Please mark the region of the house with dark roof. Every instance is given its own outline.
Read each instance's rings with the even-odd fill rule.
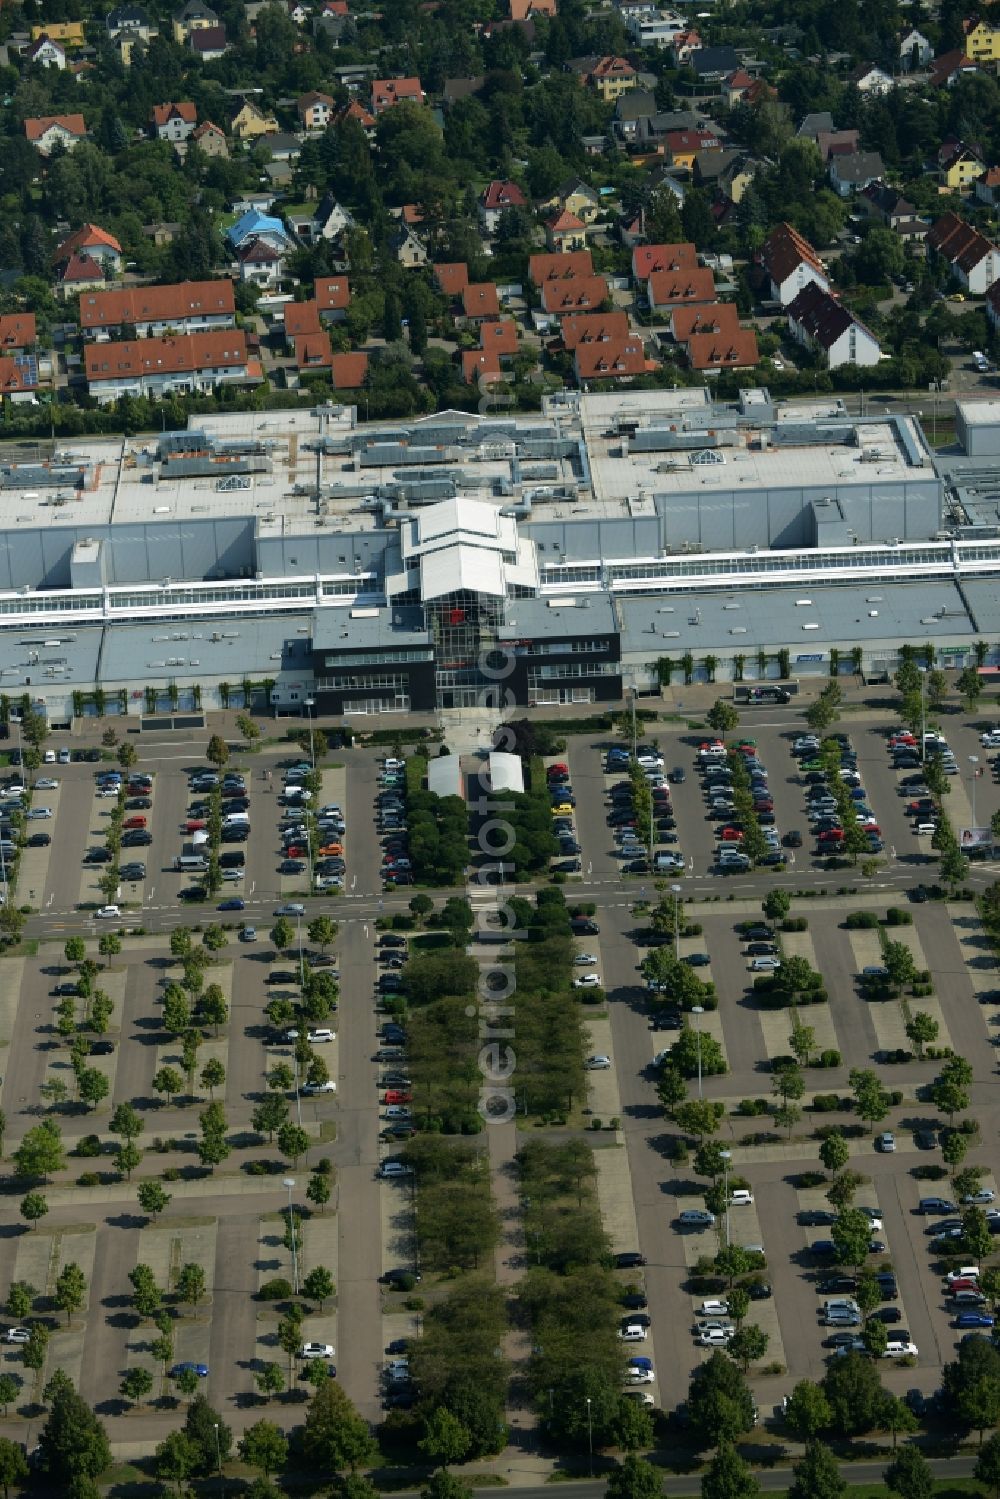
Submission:
[[[815,139],[823,162],[828,162],[834,154],[852,154],[860,150],[860,132],[856,129],[846,129],[842,130],[819,131]]]
[[[192,30],[188,36],[188,47],[204,62],[214,61],[224,56],[228,48],[225,26],[220,24],[213,27],[203,27]]]
[[[793,336],[805,347],[820,351],[827,368],[834,369],[845,365],[876,366],[882,357],[878,341],[865,324],[827,291],[812,283],[803,288],[787,307],[788,327]]]
[[[311,91],[297,98],[296,108],[302,128],[306,130],[323,130],[329,125],[336,109],[336,103],[331,96],[315,91]]]
[[[731,45],[700,47],[691,52],[689,63],[701,83],[718,82],[739,68],[739,58],[737,52]]]
[[[832,155],[829,162],[828,175],[831,184],[840,197],[850,197],[874,182],[881,181],[885,174],[885,167],[879,152],[875,151]]]
[[[798,137],[816,140],[820,132],[832,132],[834,128],[833,115],[828,111],[806,113],[796,132]]]
[[[934,223],[929,230],[926,241],[928,248],[941,256],[949,265],[953,274],[965,290],[974,295],[983,295],[1000,277],[1000,250],[979,231],[953,213],[947,213]]]
[[[864,64],[853,70],[848,76],[848,81],[852,83],[864,97],[869,98],[882,96],[890,92],[894,86],[892,76],[879,66],[872,64]]]
[[[783,223],[775,227],[765,241],[762,251],[762,264],[770,283],[771,298],[786,307],[809,282],[815,282],[825,291],[829,291],[829,281],[825,267],[815,249],[789,224]]]
[[[979,64],[967,55],[963,48],[958,48],[936,57],[929,66],[928,82],[932,88],[946,87],[952,88],[960,77],[979,72]]]

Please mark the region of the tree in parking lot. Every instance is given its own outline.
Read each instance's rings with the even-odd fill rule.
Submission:
[[[847,1489],[847,1483],[841,1476],[837,1460],[830,1448],[824,1443],[814,1440],[809,1443],[804,1456],[793,1467],[793,1482],[788,1491],[788,1499],[841,1499]]]
[[[791,897],[788,891],[780,888],[769,891],[762,904],[762,909],[765,916],[768,920],[775,921],[783,920],[788,915],[791,905]]]
[[[238,1445],[239,1457],[248,1465],[258,1468],[267,1476],[285,1464],[288,1454],[288,1441],[281,1429],[273,1423],[265,1420],[259,1420],[246,1430]]]
[[[874,1360],[884,1356],[888,1340],[888,1332],[885,1324],[877,1319],[869,1319],[861,1330],[861,1336],[867,1355]]]
[[[198,1051],[202,1043],[202,1036],[200,1031],[196,1029],[189,1029],[183,1034],[181,1060],[189,1090],[193,1088],[193,1081],[197,1063]]]
[[[975,666],[967,666],[961,671],[956,679],[955,686],[962,696],[966,712],[973,712],[983,693],[983,683],[978,671]]]
[[[716,1179],[724,1174],[726,1159],[724,1155],[722,1146],[712,1140],[700,1144],[692,1163],[694,1171],[699,1175]]]
[[[225,1083],[226,1071],[222,1062],[217,1058],[210,1058],[201,1071],[200,1080],[202,1087],[207,1088],[210,1094],[210,1099],[214,1099],[214,1091],[216,1087],[220,1087]]]
[[[171,983],[164,993],[161,1017],[162,1023],[165,1029],[175,1035],[183,1034],[190,1027],[191,1017],[190,1005],[187,996],[179,984]]]
[[[989,1257],[992,1251],[992,1238],[985,1212],[977,1206],[969,1206],[962,1214],[962,1243],[971,1260],[978,1262]]]
[[[107,1076],[96,1068],[85,1068],[78,1077],[78,1091],[80,1099],[95,1109],[101,1101],[108,1096],[110,1085]]]
[[[749,1292],[741,1286],[730,1288],[727,1292],[727,1300],[729,1308],[729,1315],[735,1324],[740,1327],[749,1312],[751,1302]]]
[[[970,1097],[968,1090],[951,1077],[942,1076],[931,1087],[931,1098],[937,1108],[949,1118],[949,1124],[953,1122],[955,1114],[965,1111],[969,1107]],[[965,1153],[964,1150],[958,1159],[949,1164],[959,1164]]]
[[[740,1327],[730,1340],[727,1350],[728,1354],[738,1364],[745,1376],[748,1371],[751,1363],[759,1362],[765,1356],[769,1343],[769,1336],[757,1325],[749,1324]]]
[[[155,1221],[159,1214],[166,1209],[171,1200],[171,1194],[167,1193],[160,1183],[153,1180],[148,1180],[140,1183],[137,1192],[138,1203],[141,1209]]]
[[[745,1249],[737,1245],[729,1244],[721,1248],[714,1261],[714,1268],[716,1272],[726,1278],[728,1287],[731,1289],[736,1278],[749,1272],[753,1267],[753,1258]],[[723,1194],[722,1211],[725,1212],[725,1199]]]
[[[706,715],[706,719],[710,727],[714,729],[720,735],[735,730],[739,724],[739,714],[734,705],[721,698],[715,701]]]
[[[702,1076],[722,1075],[728,1070],[722,1046],[715,1037],[686,1026],[680,1033],[670,1051],[670,1063],[684,1078],[695,1078],[699,1072],[699,1053],[701,1064],[700,1069]]]
[[[753,1428],[754,1416],[754,1401],[743,1376],[735,1363],[717,1350],[695,1372],[690,1382],[688,1403],[690,1423],[693,1434],[701,1446],[715,1446],[724,1441],[733,1441]]]
[[[284,1100],[274,1094],[264,1097],[254,1110],[251,1120],[254,1129],[259,1133],[267,1133],[269,1142],[273,1140],[274,1134],[288,1120],[288,1107]]]
[[[223,990],[219,984],[210,984],[203,992],[198,1003],[199,1017],[203,1022],[213,1026],[216,1037],[219,1033],[219,1028],[227,1022],[229,1015],[229,1008]]]
[[[795,1439],[806,1444],[814,1442],[832,1424],[832,1413],[824,1392],[818,1385],[808,1380],[802,1380],[794,1388],[788,1398],[783,1414],[784,1424]]]
[[[694,1136],[700,1141],[707,1135],[715,1134],[720,1125],[720,1116],[711,1100],[691,1099],[678,1106],[674,1114],[676,1124],[683,1133]]]
[[[71,1321],[73,1312],[78,1310],[82,1307],[86,1293],[86,1279],[80,1267],[76,1263],[68,1262],[63,1268],[57,1278],[55,1288],[55,1302],[58,1308],[66,1312],[68,1325]]]
[[[111,1464],[111,1452],[103,1425],[67,1379],[58,1384],[52,1394],[47,1421],[39,1436],[39,1465],[56,1492],[68,1493],[73,1482],[80,1477],[95,1479]],[[49,1388],[57,1382],[53,1378]]]
[[[139,1316],[149,1318],[153,1317],[160,1305],[161,1294],[151,1267],[144,1263],[138,1263],[127,1276],[133,1288],[132,1304]]]
[[[468,1430],[454,1414],[443,1404],[434,1407],[424,1419],[424,1435],[417,1445],[431,1463],[444,1467],[461,1461],[469,1451],[471,1440]]]
[[[108,1125],[109,1131],[131,1141],[139,1137],[144,1129],[144,1122],[132,1103],[122,1102],[115,1107]]]
[[[761,1492],[760,1484],[749,1466],[738,1454],[732,1444],[727,1442],[721,1445],[701,1482],[702,1499],[757,1499]]]
[[[120,1177],[124,1177],[130,1181],[132,1173],[142,1161],[144,1153],[132,1140],[123,1140],[114,1155],[115,1168]]]
[[[40,1177],[44,1180],[65,1167],[65,1152],[59,1127],[54,1121],[46,1119],[39,1125],[27,1130],[14,1154],[14,1168],[16,1177],[27,1178]]]
[[[134,745],[126,740],[119,745],[116,753],[116,757],[121,768],[126,771],[130,770],[137,762],[138,756]]]
[[[442,1468],[437,1470],[420,1490],[420,1499],[473,1499],[473,1490],[467,1482],[446,1469]]]
[[[321,1266],[317,1266],[308,1273],[303,1282],[303,1293],[309,1299],[318,1302],[321,1310],[324,1302],[334,1293],[334,1282],[329,1270]]]
[[[834,1174],[842,1169],[846,1165],[850,1155],[849,1146],[841,1134],[830,1134],[821,1143],[819,1153],[821,1163],[829,1174]]]
[[[888,1095],[876,1073],[869,1069],[853,1069],[848,1076],[854,1096],[856,1114],[873,1129],[874,1123],[881,1121],[889,1111],[890,1103]]]
[[[279,1062],[273,1067],[267,1078],[268,1087],[277,1093],[286,1092],[293,1088],[295,1080],[293,1071],[287,1063]]]
[[[831,1229],[831,1237],[835,1246],[838,1263],[851,1265],[856,1268],[864,1263],[868,1255],[872,1232],[870,1220],[861,1209],[847,1208],[839,1213]]]
[[[7,1438],[0,1438],[0,1486],[3,1490],[4,1499],[7,1499],[10,1485],[15,1484],[20,1486],[28,1477],[29,1471],[24,1449],[21,1444]]]
[[[170,935],[169,943],[171,955],[178,961],[183,961],[190,953],[192,949],[192,935],[189,929],[183,926],[178,926],[173,929]]]
[[[841,1436],[856,1436],[875,1429],[881,1422],[885,1394],[874,1363],[865,1356],[852,1352],[832,1362],[822,1382],[823,1389],[830,1406],[833,1418],[832,1430]]]
[[[48,1213],[49,1209],[46,1198],[41,1192],[31,1191],[26,1194],[20,1204],[19,1210],[21,1215],[33,1228],[37,1227],[38,1221]]]
[[[916,1011],[911,1014],[906,1026],[906,1036],[916,1047],[918,1058],[923,1059],[925,1045],[933,1045],[937,1039],[939,1032],[939,1024],[928,1012]]]
[[[303,1452],[308,1463],[316,1470],[341,1472],[346,1469],[352,1472],[368,1463],[375,1454],[376,1448],[367,1423],[359,1415],[343,1390],[335,1380],[329,1380],[317,1389],[310,1402],[302,1437]]]
[[[904,943],[896,941],[886,941],[883,947],[883,965],[887,972],[889,983],[897,990],[913,982],[916,975],[916,966],[911,951]]]
[[[176,1293],[179,1301],[188,1303],[195,1308],[206,1293],[206,1280],[204,1271],[197,1263],[189,1262],[182,1266],[177,1274],[175,1285]]]
[[[295,929],[289,919],[285,917],[279,917],[275,922],[270,931],[270,941],[279,954],[290,946],[295,936]]]
[[[155,1091],[166,1096],[168,1104],[172,1103],[173,1099],[180,1091],[183,1085],[183,1077],[176,1069],[170,1066],[163,1066],[153,1075],[152,1084]]]
[[[206,752],[206,758],[219,769],[227,763],[229,758],[229,749],[224,739],[219,734],[213,734],[210,739]]]
[[[38,1293],[35,1287],[25,1281],[12,1281],[7,1298],[7,1308],[12,1318],[18,1321],[22,1321],[31,1313],[35,1299]]]
[[[320,947],[323,952],[335,941],[338,933],[338,925],[328,916],[318,916],[311,921],[307,928],[307,934],[310,942]]]
[[[668,1064],[663,1067],[657,1086],[657,1094],[667,1116],[676,1118],[676,1109],[687,1099],[687,1083],[676,1068]]]
[[[101,956],[107,958],[119,955],[122,950],[122,941],[117,933],[106,932],[101,935],[98,945],[98,950]]]
[[[644,1459],[630,1453],[616,1469],[610,1474],[605,1491],[605,1499],[662,1499],[663,1489],[663,1471]]]
[[[309,1136],[301,1126],[287,1122],[278,1129],[277,1138],[278,1148],[296,1167],[301,1157],[309,1147]]]
[[[314,1172],[310,1177],[306,1192],[307,1200],[319,1207],[321,1212],[325,1212],[325,1207],[330,1199],[332,1188],[329,1176]]]

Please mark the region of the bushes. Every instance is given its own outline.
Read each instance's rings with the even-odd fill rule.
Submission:
[[[819,1058],[813,1060],[812,1065],[822,1068],[835,1068],[840,1066],[842,1059],[839,1051],[831,1048],[823,1050],[820,1054]]]
[[[86,1158],[99,1156],[102,1151],[101,1139],[95,1133],[81,1137],[75,1148],[71,1153],[78,1157]]]
[[[258,1293],[259,1299],[265,1301],[276,1301],[291,1298],[294,1293],[292,1284],[286,1279],[278,1277],[261,1284]]]
[[[808,921],[806,917],[802,916],[796,917],[787,917],[781,923],[781,931],[790,933],[807,931],[808,926]]]
[[[850,912],[845,919],[844,926],[850,930],[863,929],[874,929],[879,927],[880,922],[876,912],[865,910]]]
[[[738,1115],[745,1117],[755,1117],[768,1114],[771,1106],[770,1101],[764,1098],[758,1098],[754,1099],[744,1098],[739,1103],[734,1111]]]
[[[853,1106],[853,1099],[833,1093],[814,1095],[811,1107],[814,1112],[830,1112],[844,1110],[851,1110]],[[838,1132],[838,1126],[824,1127],[826,1133]],[[817,1129],[817,1134],[821,1133]]]
[[[888,907],[886,914],[886,925],[891,926],[905,926],[912,925],[913,921],[912,913],[903,908],[895,907]]]

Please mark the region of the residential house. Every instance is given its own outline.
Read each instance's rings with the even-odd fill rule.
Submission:
[[[104,273],[109,276],[119,275],[123,267],[123,254],[121,245],[115,237],[95,224],[87,223],[66,237],[58,246],[52,258],[52,263],[57,266],[65,265],[76,255],[82,254],[99,263]]]
[[[601,311],[609,295],[607,283],[602,275],[574,275],[561,279],[546,279],[541,286],[541,301],[543,311],[554,316],[583,312]]]
[[[350,302],[350,291],[348,279],[344,276],[317,277],[314,284],[314,296],[318,309],[321,323],[340,322],[344,321]]]
[[[632,277],[637,286],[642,287],[652,273],[660,271],[673,272],[696,269],[699,265],[696,246],[688,241],[672,244],[638,245],[633,248],[631,263]]]
[[[965,290],[973,295],[984,295],[1000,276],[1000,249],[979,232],[954,213],[947,213],[932,225],[927,236],[927,245],[949,264],[953,274]]]
[[[722,140],[715,131],[707,128],[700,128],[692,130],[671,131],[665,137],[665,153],[668,157],[672,166],[692,170],[698,153],[722,150]]]
[[[241,282],[266,290],[276,288],[281,282],[287,250],[280,249],[263,238],[250,237],[241,243],[235,252]]]
[[[85,43],[84,27],[82,21],[69,21],[65,22],[48,21],[31,26],[31,42],[36,42],[45,37],[60,46],[64,52],[77,50],[83,47]]]
[[[693,174],[696,185],[710,188],[738,205],[761,165],[749,157],[745,151],[734,149],[700,152],[696,155]]]
[[[376,122],[375,117],[356,98],[351,100],[339,113],[336,118],[336,124],[342,125],[349,121],[358,124],[365,134],[370,144],[374,143],[375,138]]]
[[[952,88],[959,77],[979,72],[979,64],[967,55],[963,48],[951,50],[933,59],[929,67],[928,82],[934,88],[945,87]]]
[[[386,110],[404,102],[420,105],[425,104],[425,96],[419,77],[405,77],[390,79],[373,79],[371,93],[372,113],[376,117]]]
[[[200,27],[189,32],[187,46],[204,62],[214,61],[224,56],[228,46],[225,28],[221,24],[215,27]]]
[[[320,322],[318,304],[315,298],[307,301],[286,303],[284,307],[284,332],[286,344],[294,350],[296,340],[307,335],[321,335],[323,331]],[[331,352],[328,335],[325,341],[328,354]]]
[[[751,369],[758,366],[760,358],[755,330],[739,328],[735,333],[702,332],[691,334],[686,343],[687,360],[691,369],[708,374],[718,374],[725,370]]]
[[[185,393],[209,393],[221,385],[252,385],[260,382],[262,374],[259,362],[250,358],[242,330],[228,329],[219,331],[122,342],[88,344],[84,350],[85,370],[89,393],[102,405],[126,396],[161,397]]]
[[[650,149],[662,142],[668,133],[675,130],[692,130],[712,123],[690,111],[663,111],[658,108],[654,94],[644,90],[637,90],[620,97],[616,102],[612,132],[623,145],[636,149]]]
[[[1000,332],[1000,280],[988,289],[986,300],[986,311],[988,320],[994,333]]]
[[[46,68],[53,68],[63,71],[66,67],[66,53],[62,45],[44,33],[30,46],[26,55],[29,63]]]
[[[298,0],[286,0],[286,10],[289,17],[298,28],[303,27],[310,14],[310,10]]]
[[[37,339],[36,320],[34,312],[18,312],[0,316],[0,351],[5,356],[9,356],[29,353],[34,349]]]
[[[937,163],[942,184],[951,191],[964,191],[985,171],[985,163],[981,149],[976,143],[966,143],[950,136],[941,145],[937,154]]]
[[[741,67],[724,77],[720,85],[720,94],[728,108],[734,108],[754,86],[755,80],[746,69]]]
[[[633,249],[638,245],[644,242],[646,238],[646,221],[645,208],[641,205],[634,213],[623,215],[619,220],[617,225],[619,240],[626,249]]]
[[[336,110],[335,100],[331,96],[311,90],[296,100],[296,108],[303,130],[323,130],[329,125]]]
[[[592,253],[588,248],[564,254],[547,252],[534,254],[529,257],[529,279],[533,285],[540,288],[549,280],[564,280],[574,277],[593,277]]]
[[[331,379],[335,389],[359,389],[364,385],[368,371],[368,354],[354,352],[334,355],[331,364]]]
[[[306,232],[303,237],[314,243],[320,240],[334,242],[342,238],[344,234],[356,225],[351,213],[339,203],[333,193],[327,192],[314,209]]]
[[[995,63],[1000,61],[1000,20],[994,19],[992,11],[989,15],[973,15],[962,24],[965,35],[965,51],[967,56],[975,62]]]
[[[581,344],[605,344],[620,343],[626,339],[630,331],[628,315],[623,311],[570,314],[563,318],[560,325],[561,341],[565,350],[572,352]]]
[[[252,100],[243,100],[230,120],[230,131],[239,141],[243,142],[278,132],[279,126],[275,117],[262,111]]]
[[[929,227],[928,223],[920,218],[914,205],[906,199],[895,189],[882,182],[875,182],[866,187],[858,196],[858,209],[885,227],[891,228],[910,243],[925,238]]]
[[[35,404],[34,392],[38,389],[38,369],[37,360],[32,356],[9,356],[0,357],[0,396],[14,404]]]
[[[236,194],[229,205],[230,212],[238,216],[253,211],[267,214],[275,203],[276,195],[273,191],[247,191]]]
[[[539,15],[553,17],[557,15],[557,0],[508,0],[511,21],[521,23]]]
[[[57,143],[67,151],[71,151],[80,141],[86,138],[87,132],[84,116],[78,112],[64,115],[48,116],[25,119],[24,124],[25,136],[42,157],[50,156]]]
[[[733,46],[723,45],[697,48],[691,52],[689,64],[693,69],[700,83],[719,83],[722,79],[736,71],[739,66],[739,57]]]
[[[348,17],[345,3],[343,10],[339,9],[342,0],[327,0],[312,16],[312,30],[314,37],[322,35],[334,46],[340,45],[348,26]]]
[[[773,230],[765,241],[762,250],[762,264],[770,283],[770,298],[786,307],[809,282],[815,282],[825,291],[829,291],[829,281],[824,264],[815,250],[790,224],[782,223]]]
[[[457,299],[469,282],[467,264],[459,262],[454,263],[437,263],[432,266],[432,272],[439,290],[443,295],[451,300]]]
[[[499,318],[500,311],[497,288],[491,281],[481,283],[468,283],[463,289],[461,295],[462,312],[461,317],[464,326],[477,327],[485,320],[493,320]]]
[[[582,385],[594,381],[628,381],[646,373],[647,367],[642,336],[634,333],[628,333],[622,336],[605,341],[579,342],[574,351],[574,369],[577,381]]]
[[[150,123],[151,133],[157,138],[174,142],[184,141],[195,131],[197,124],[197,110],[195,104],[189,101],[169,102],[152,107]]]
[[[197,147],[207,158],[227,158],[229,153],[225,133],[211,121],[206,121],[195,129],[191,137],[191,144]]]
[[[715,335],[719,337],[734,337],[740,330],[739,314],[736,304],[715,302],[707,305],[689,306],[676,306],[671,310],[669,322],[671,336],[676,343],[684,346],[693,335]]]
[[[186,0],[185,4],[172,18],[172,28],[174,40],[180,44],[184,44],[193,30],[204,28],[214,28],[220,25],[220,17],[201,0]]]
[[[717,300],[713,272],[705,267],[675,271],[653,271],[648,278],[647,295],[651,311],[669,313],[676,306],[711,304]]]
[[[606,103],[612,103],[625,93],[635,88],[638,76],[636,70],[626,58],[610,54],[572,59],[568,65],[570,71],[576,73],[582,83],[593,88]]]
[[[105,18],[105,26],[108,36],[119,41],[126,36],[146,42],[159,33],[157,27],[150,19],[146,11],[137,5],[126,3],[114,7]]]
[[[593,223],[601,214],[601,202],[599,193],[578,177],[571,177],[565,181],[547,198],[538,205],[544,210],[555,213],[562,209],[574,215],[586,225]]]
[[[213,280],[162,285],[129,287],[83,294],[80,298],[80,325],[84,335],[107,339],[120,338],[125,330],[135,330],[128,336],[140,338],[162,337],[169,333],[191,334],[232,327],[235,321],[234,284],[228,279]]]
[[[562,253],[568,253],[585,247],[587,230],[583,222],[575,215],[564,210],[545,222],[546,242],[550,250]]]
[[[880,153],[876,152],[835,153],[830,159],[828,169],[829,181],[840,197],[848,197],[884,177],[885,169]]]
[[[671,39],[671,45],[678,67],[690,64],[693,56],[696,52],[703,49],[703,42],[699,32],[693,28],[686,28],[675,32]]]
[[[817,147],[824,163],[828,163],[832,156],[836,154],[846,155],[856,153],[860,148],[860,132],[854,128],[841,130],[820,130],[815,137]]]
[[[800,124],[796,133],[798,137],[816,140],[821,132],[831,132],[835,129],[832,114],[828,111],[807,113]]]
[[[445,110],[450,110],[458,102],[478,96],[482,91],[485,84],[485,75],[477,75],[469,77],[446,78],[441,93],[441,101]]]
[[[498,354],[492,350],[475,349],[462,351],[461,360],[463,382],[469,385],[501,382],[504,378]]]
[[[518,335],[516,322],[510,318],[497,321],[481,322],[479,328],[481,350],[493,353],[499,359],[502,368],[509,364],[518,351]]]
[[[295,247],[281,219],[263,212],[257,208],[251,208],[246,210],[226,232],[226,239],[234,249],[239,250],[242,245],[251,240],[262,240],[283,254],[288,254]]]
[[[639,49],[672,47],[677,36],[686,30],[685,24],[677,15],[660,10],[654,5],[639,7],[619,7],[631,40]]]
[[[521,188],[513,181],[494,179],[489,183],[480,196],[478,206],[479,220],[484,232],[491,237],[495,235],[502,214],[509,209],[527,207],[527,201]]]
[[[976,179],[974,189],[976,199],[991,208],[1000,207],[1000,167],[992,166]]]
[[[924,68],[930,63],[933,56],[933,48],[929,40],[915,27],[909,26],[902,29],[897,38],[900,67],[903,72],[913,72]]]
[[[877,65],[867,64],[856,68],[849,76],[849,80],[865,98],[871,98],[885,95],[893,89],[894,83],[890,74]]]
[[[78,252],[58,264],[55,270],[55,294],[65,300],[93,289],[103,289],[106,284],[105,268],[101,261],[92,257],[85,252]]]
[[[407,268],[420,268],[428,263],[429,256],[426,247],[405,221],[402,220],[390,239],[390,247],[398,263]]]
[[[820,352],[828,368],[834,369],[846,364],[873,366],[880,362],[881,351],[878,341],[868,328],[840,302],[813,282],[802,289],[787,308],[789,330],[802,345]]]

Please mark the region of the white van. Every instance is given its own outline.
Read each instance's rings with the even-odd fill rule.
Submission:
[[[48,764],[52,764],[56,763],[56,751],[53,749],[47,749],[44,753],[44,763]]]
[[[223,827],[229,827],[241,825],[249,826],[250,818],[248,812],[237,812],[227,814],[223,820]]]
[[[180,871],[190,871],[205,872],[209,866],[204,854],[191,854],[183,854],[177,857],[174,862],[174,869]]]

